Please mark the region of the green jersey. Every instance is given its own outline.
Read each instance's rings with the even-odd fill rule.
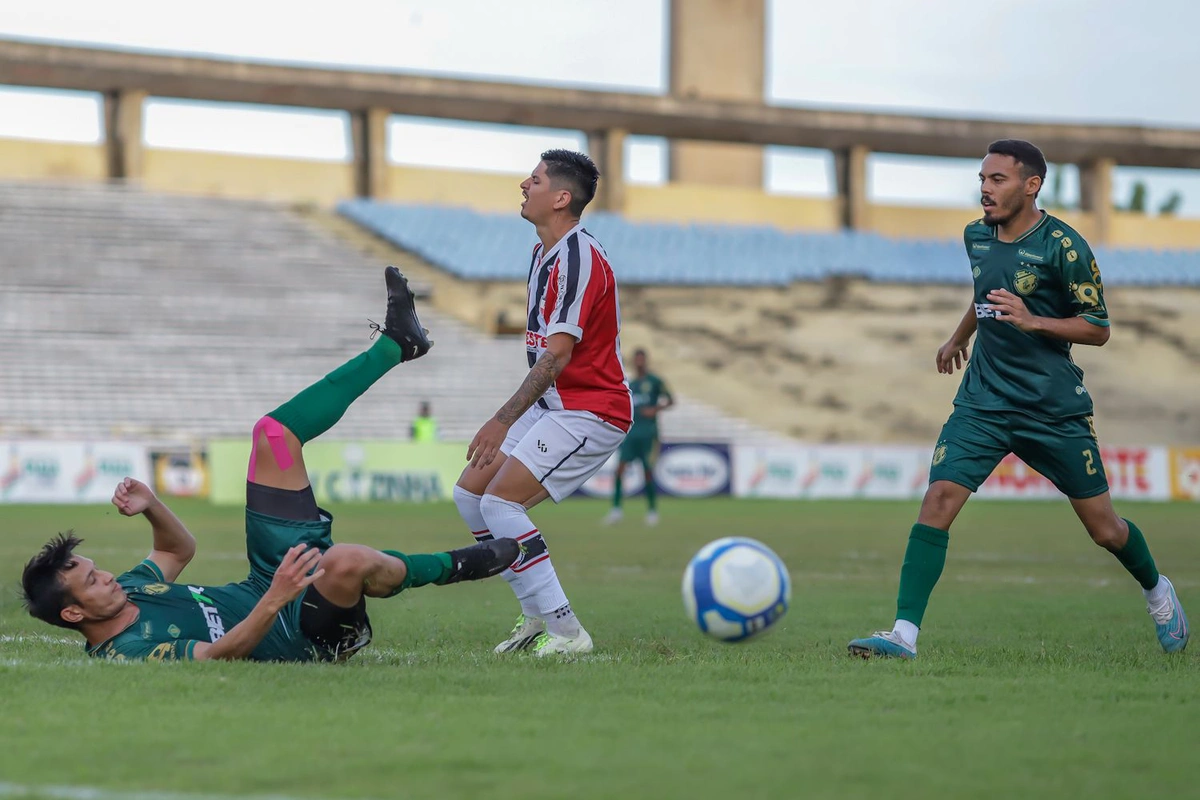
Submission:
[[[143,660],[170,661],[191,659],[197,642],[215,642],[239,622],[246,618],[262,596],[262,592],[249,581],[214,587],[167,583],[157,565],[146,559],[135,568],[119,576],[117,581],[140,611],[137,621],[113,638],[87,650],[89,656],[119,660]],[[311,644],[299,629],[299,599],[281,611],[269,633],[254,650],[249,659],[260,661],[308,661],[315,657]]]
[[[1092,415],[1093,403],[1083,383],[1083,371],[1073,362],[1070,342],[1022,331],[1011,323],[995,319],[987,294],[1002,287],[1022,298],[1029,311],[1036,316],[1059,318],[1081,317],[1093,325],[1109,326],[1099,268],[1084,238],[1060,220],[1044,212],[1040,221],[1012,243],[999,241],[995,228],[978,219],[965,228],[964,239],[974,278],[974,306],[978,324],[974,349],[954,402],[956,406],[988,410],[1012,410],[1047,421]]]
[[[633,398],[634,409],[633,422],[628,437],[658,438],[657,416],[644,416],[644,409],[658,407],[662,398],[671,400],[672,396],[665,383],[660,377],[649,372],[645,376],[631,379],[629,383]]]

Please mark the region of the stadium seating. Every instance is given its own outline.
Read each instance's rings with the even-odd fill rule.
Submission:
[[[829,233],[785,232],[775,228],[633,222],[613,213],[594,212],[585,221],[621,269],[620,278],[629,284],[720,284],[754,286],[777,285],[842,276],[864,277],[879,282],[958,284],[970,282],[960,242],[894,239],[863,232]],[[445,208],[353,200],[339,205],[341,214],[461,278],[481,280],[523,279],[529,263],[512,255],[530,249],[534,240],[529,226],[515,214],[486,214],[459,208]],[[1200,286],[1200,252],[1108,248],[1097,251],[1107,285]]]
[[[382,269],[282,207],[262,203],[156,195],[118,186],[0,182],[0,334],[3,338],[3,376],[0,380],[0,436],[132,436],[165,444],[216,435],[245,435],[257,418],[368,344],[367,317],[382,321]],[[419,401],[430,399],[445,439],[467,439],[515,388],[527,368],[522,341],[488,337],[425,306],[421,315],[437,341],[431,356],[402,367],[357,403],[332,433],[341,438],[405,439]],[[705,405],[685,400],[664,424],[667,437],[713,440],[760,435],[746,424],[726,418]],[[432,212],[430,226],[443,218]]]

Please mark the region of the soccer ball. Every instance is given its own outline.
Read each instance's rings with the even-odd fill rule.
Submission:
[[[786,567],[780,558],[764,544],[753,539],[740,537],[727,537],[709,543],[692,558],[685,571],[682,586],[683,601],[688,616],[704,633],[726,642],[740,642],[762,632],[778,621],[787,611],[791,598],[791,583]]]

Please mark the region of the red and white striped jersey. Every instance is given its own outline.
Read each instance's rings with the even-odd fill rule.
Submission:
[[[526,343],[529,367],[533,366],[546,350],[547,338],[555,333],[568,333],[577,339],[570,362],[537,404],[544,408],[588,411],[626,432],[632,424],[632,397],[626,380],[620,352],[620,305],[615,277],[603,248],[581,225],[577,225],[544,254],[540,243],[534,247],[528,278],[528,313]]]

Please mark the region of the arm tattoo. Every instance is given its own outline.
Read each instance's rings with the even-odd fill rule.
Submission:
[[[540,398],[554,382],[565,366],[562,360],[552,352],[546,351],[531,369],[520,387],[508,402],[496,413],[495,418],[504,425],[511,425]]]

